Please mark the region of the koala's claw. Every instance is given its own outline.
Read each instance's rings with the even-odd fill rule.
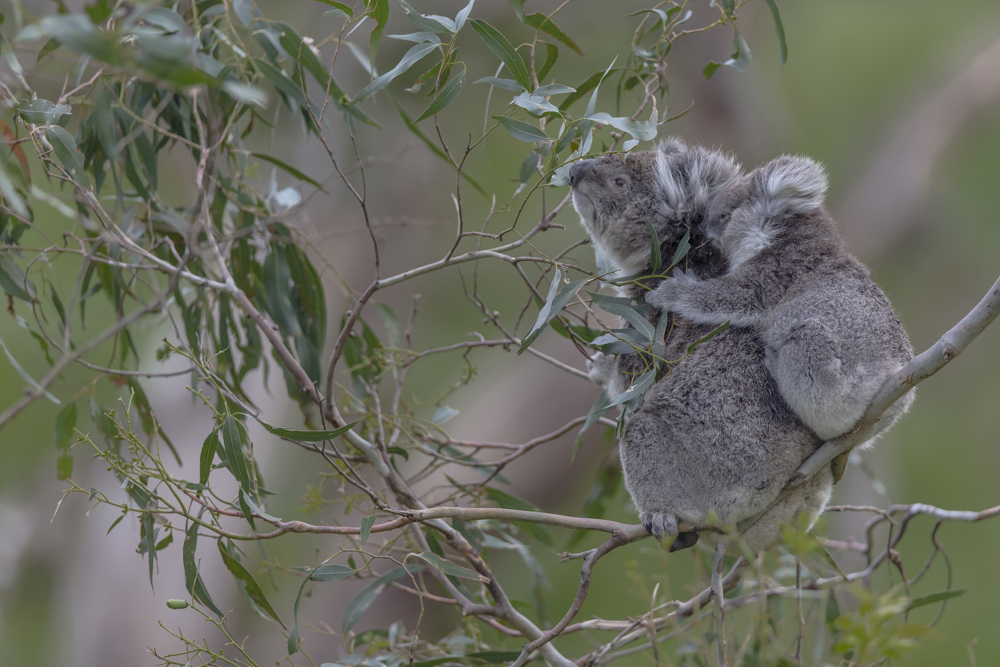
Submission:
[[[671,514],[660,512],[641,512],[640,519],[645,529],[655,538],[659,540],[666,536],[674,536],[673,541],[669,548],[670,553],[692,547],[697,543],[699,536],[697,532],[690,532],[678,533],[677,518]]]
[[[677,520],[674,515],[661,512],[640,512],[640,521],[649,534],[658,540],[662,539],[666,535],[678,535]]]

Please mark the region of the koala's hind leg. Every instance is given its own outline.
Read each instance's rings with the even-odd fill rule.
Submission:
[[[810,530],[817,518],[824,510],[832,492],[833,476],[830,466],[826,466],[804,485],[796,490],[764,514],[752,525],[743,529],[741,535],[747,547],[754,553],[767,549],[781,540],[783,525],[798,526],[799,516],[804,512],[808,517],[806,528]],[[734,542],[730,549],[731,555],[740,555],[740,549]]]
[[[678,534],[678,521],[682,518],[691,518],[690,502],[685,502],[688,489],[683,488],[685,473],[680,463],[685,458],[675,449],[676,441],[670,422],[655,414],[641,411],[630,419],[619,445],[621,462],[626,486],[640,514],[640,520],[648,532],[658,539],[668,536],[676,537],[674,550],[691,546],[697,541],[697,535],[693,533]]]
[[[792,327],[781,340],[768,341],[766,363],[785,401],[801,420],[821,438],[830,439],[846,433],[858,421],[867,404],[855,395],[853,379],[846,377],[841,358],[840,343],[827,326],[818,319],[810,318]]]

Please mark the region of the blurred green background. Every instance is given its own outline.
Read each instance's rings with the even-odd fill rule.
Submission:
[[[726,27],[677,43],[668,67],[671,112],[692,111],[660,131],[732,151],[749,167],[783,153],[804,153],[826,164],[830,175],[829,204],[850,244],[894,303],[918,351],[925,349],[975,305],[1000,273],[1000,223],[994,199],[1000,174],[1000,3],[984,0],[954,4],[908,0],[779,3],[788,40],[789,60],[781,72],[772,18],[762,0],[742,8],[739,24],[754,54],[746,73],[722,67],[709,82],[700,75],[705,62],[729,58],[732,34]],[[181,616],[164,608],[163,599],[184,596],[179,551],[163,553],[154,593],[149,586],[146,563],[134,552],[139,526],[124,524],[104,537],[115,515],[73,496],[51,518],[65,486],[56,480],[52,427],[58,407],[38,402],[0,435],[0,665],[156,665],[146,647],[177,647],[156,621],[175,629]],[[833,504],[926,503],[953,510],[979,510],[1000,504],[1000,327],[994,326],[948,367],[921,386],[912,411],[864,459],[871,472],[854,465],[835,491]],[[363,129],[359,139],[365,154],[384,272],[395,273],[441,257],[453,237],[452,174],[400,125],[386,99],[372,106],[386,130]],[[462,414],[448,425],[454,437],[523,442],[588,411],[598,390],[524,355],[515,359],[498,351],[470,355],[479,373],[471,386],[448,400]],[[995,563],[1000,546],[1000,522],[947,525],[939,533],[954,566],[953,587],[971,591],[948,605],[937,635],[894,664],[908,667],[1000,663],[1000,578]],[[616,551],[601,561],[579,620],[639,615],[649,608],[643,592],[662,580],[659,600],[688,597],[694,561],[686,554],[669,558],[649,540]],[[572,435],[548,445],[506,471],[514,492],[550,512],[580,515],[599,463],[614,446],[594,430],[571,466]],[[626,53],[637,18],[620,18],[649,4],[575,0],[559,13],[559,25],[584,48],[583,58],[564,50],[550,77],[572,86]],[[355,290],[371,279],[371,246],[358,211],[337,182],[330,181],[330,197],[317,193],[293,217]],[[415,348],[450,344],[477,329],[490,336],[452,269],[387,290],[384,299],[403,317],[415,292],[422,295],[414,336]],[[288,490],[268,507],[273,514],[317,521],[343,512],[335,505],[310,516],[299,513],[306,484],[318,484],[322,471],[313,458],[258,433],[255,446],[272,487]],[[181,379],[144,383],[159,417],[191,466],[210,422],[194,407]],[[278,660],[284,645],[272,625],[250,614],[214,556],[206,551],[202,569],[220,606],[237,609],[232,621],[250,646]],[[527,145],[498,135],[470,160],[469,170],[504,197],[511,195]],[[332,173],[321,145],[303,139],[300,126],[286,122],[268,146],[307,173],[324,177]],[[534,550],[552,585],[543,597],[551,620],[559,618],[577,591],[578,563],[560,564],[550,547]],[[446,135],[455,147],[482,131],[486,87],[469,86],[447,113]],[[463,374],[456,354],[416,365],[407,390],[430,401]],[[318,3],[260,2],[266,16],[280,17],[319,39],[336,28]],[[512,313],[524,299],[510,267],[482,265],[479,289],[492,308]],[[0,335],[28,371],[39,375],[47,368],[34,341],[7,315],[0,317]],[[270,557],[288,566],[309,562],[333,543],[308,535],[269,543]],[[358,627],[384,627],[400,612],[410,628],[420,610],[414,601],[395,591],[378,600]],[[908,571],[918,569],[929,550],[930,519],[918,519],[900,548]],[[584,235],[573,212],[567,209],[540,242],[545,250],[563,248]],[[532,599],[522,562],[513,554],[494,565],[513,598]],[[337,628],[344,599],[329,600],[319,590],[303,604],[303,615]],[[493,74],[494,61],[472,33],[459,38],[470,65],[470,81]],[[74,480],[114,492],[114,479],[79,451]],[[479,1],[473,15],[520,33],[507,3]],[[271,415],[296,420],[275,372],[273,400],[261,384],[254,390]],[[178,201],[190,198],[190,164],[180,155],[160,169],[165,181],[175,172]],[[825,522],[830,538],[863,537],[863,519],[837,515]],[[16,401],[23,384],[4,358],[0,360],[0,404]],[[322,661],[334,661],[343,645],[306,631],[307,649]],[[538,346],[578,368],[584,359],[549,333]],[[366,76],[349,60],[340,81],[349,91],[362,88]],[[447,628],[453,612],[429,606],[429,635]],[[593,643],[582,633],[556,641],[570,655],[578,655]],[[420,11],[453,15],[464,2],[414,2]],[[273,592],[272,602],[287,615],[298,581]],[[481,220],[490,203],[467,188],[468,216]],[[88,376],[71,370],[53,391],[68,396]],[[407,46],[386,39],[379,63],[395,62]],[[392,89],[411,111],[425,107],[424,98],[405,94],[401,81]],[[635,522],[622,494],[608,517]],[[411,30],[395,5],[386,34]],[[151,353],[167,329],[144,329],[145,351]],[[338,318],[344,302],[330,275],[331,315]],[[37,17],[55,11],[52,2],[28,2],[24,7]],[[38,211],[42,226],[57,232],[63,221],[51,212]],[[940,563],[922,593],[946,587]],[[342,164],[354,166],[350,143],[334,145]],[[549,13],[558,3],[528,1],[529,9]],[[588,266],[593,260],[586,246],[572,255]],[[191,623],[184,629],[218,640],[208,629]],[[489,229],[501,230],[512,218],[499,214]],[[600,98],[605,110],[614,103],[610,85]],[[619,664],[647,664],[649,657],[637,654]],[[566,193],[560,188],[547,194],[549,207]],[[498,114],[504,105],[495,93],[489,110]],[[18,55],[33,64],[35,44]],[[562,551],[569,535],[557,533],[556,550]],[[0,1],[10,31],[10,4]],[[697,17],[714,10],[695,2]],[[62,77],[50,77],[56,96]],[[87,317],[103,316],[96,305]]]

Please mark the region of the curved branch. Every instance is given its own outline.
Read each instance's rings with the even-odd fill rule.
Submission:
[[[804,462],[790,479],[781,493],[769,507],[750,520],[740,523],[738,527],[741,533],[754,524],[759,518],[839,456],[845,455],[864,440],[869,430],[880,421],[885,411],[896,401],[922,381],[934,374],[957,356],[984,330],[1000,315],[1000,277],[990,290],[960,322],[947,332],[929,349],[917,356],[886,381],[857,425],[847,434],[823,444]]]

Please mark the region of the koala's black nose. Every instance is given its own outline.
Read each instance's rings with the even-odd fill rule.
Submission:
[[[592,159],[577,162],[570,170],[570,183],[572,187],[575,187],[590,170],[596,161]]]

